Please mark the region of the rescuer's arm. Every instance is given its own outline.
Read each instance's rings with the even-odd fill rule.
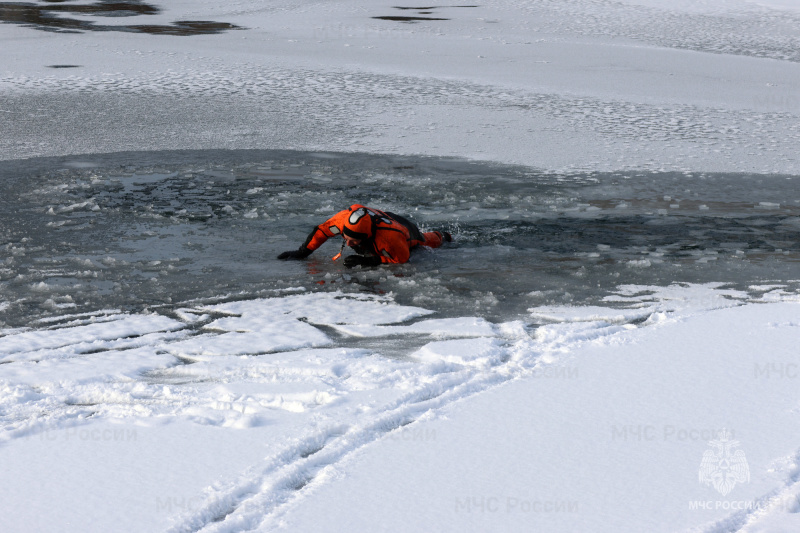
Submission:
[[[277,259],[304,259],[317,249],[330,238],[341,233],[343,222],[347,217],[350,211],[343,211],[338,213],[319,226],[317,226],[310,232],[305,241],[297,250],[287,251],[280,254]]]

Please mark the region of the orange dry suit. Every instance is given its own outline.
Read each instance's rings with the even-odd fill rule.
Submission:
[[[285,252],[278,257],[282,259],[307,257],[331,237],[344,234],[361,242],[352,248],[359,254],[366,257],[360,258],[351,256],[345,261],[345,266],[364,265],[376,265],[382,263],[406,263],[409,259],[411,249],[419,245],[437,248],[446,240],[452,240],[448,233],[436,231],[422,233],[410,220],[393,213],[381,211],[358,204],[354,204],[349,209],[341,211],[313,229],[304,243],[297,252]]]

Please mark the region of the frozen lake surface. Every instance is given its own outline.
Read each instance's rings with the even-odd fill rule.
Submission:
[[[108,2],[68,1],[0,2],[0,521],[0,531],[151,531],[236,533],[246,531],[474,531],[771,533],[800,530],[798,351],[800,122],[800,13],[797,0],[487,0],[473,6],[416,7],[349,0]],[[339,245],[332,241],[304,262],[278,262],[277,253],[298,247],[313,226],[356,201],[409,216],[424,228],[449,230],[456,239],[438,250],[417,250],[408,264],[350,272],[331,260]]]

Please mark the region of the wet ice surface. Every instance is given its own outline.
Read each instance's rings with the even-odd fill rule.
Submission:
[[[2,234],[0,238],[0,318],[7,327],[39,326],[50,317],[113,310],[138,313],[149,309],[171,317],[183,306],[312,291],[391,296],[397,303],[431,309],[441,318],[470,315],[496,321],[514,319],[535,305],[596,305],[622,284],[661,285],[718,282],[741,289],[772,284],[796,288],[800,243],[800,201],[794,176],[672,173],[564,174],[542,173],[530,168],[450,159],[283,151],[189,151],[57,158],[2,163]],[[409,216],[424,229],[450,230],[456,241],[438,250],[417,249],[409,264],[366,270],[347,270],[330,259],[339,249],[339,240],[329,242],[304,262],[276,261],[279,252],[298,247],[313,226],[356,201]]]

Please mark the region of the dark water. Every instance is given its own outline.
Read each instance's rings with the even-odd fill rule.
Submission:
[[[775,282],[796,282],[800,277],[800,196],[797,177],[695,173],[550,174],[523,167],[449,159],[280,151],[190,151],[109,154],[0,162],[0,319],[8,326],[23,326],[43,317],[112,308],[133,311],[156,307],[164,312],[196,299],[209,300],[275,295],[289,289],[392,294],[398,302],[439,310],[440,316],[479,315],[495,320],[513,318],[536,304],[594,304],[621,284],[668,284],[676,282],[726,282],[736,287]],[[452,231],[456,241],[438,250],[417,249],[410,264],[351,271],[331,261],[341,242],[329,242],[304,262],[276,261],[279,252],[298,247],[313,226],[354,202],[408,215],[423,228]]]
[[[154,5],[137,0],[120,1],[116,0],[101,0],[90,3],[82,2],[78,3],[68,0],[44,0],[44,3],[20,2],[0,2],[0,22],[18,24],[40,30],[63,33],[81,33],[87,31],[113,31],[182,36],[219,33],[228,30],[241,28],[232,24],[209,21],[176,21],[169,25],[157,24],[101,24],[83,19],[69,18],[69,14],[75,14],[102,17],[127,17],[157,14],[162,10]]]
[[[434,17],[426,16],[438,13],[440,10],[449,11],[456,8],[474,8],[479,6],[473,5],[458,5],[456,6],[439,6],[417,7],[393,6],[394,9],[406,12],[411,11],[415,11],[417,16],[401,15],[374,16],[373,19],[407,23],[415,23],[427,21],[444,21],[451,20],[450,18]],[[419,15],[427,15],[425,16],[418,16]]]

